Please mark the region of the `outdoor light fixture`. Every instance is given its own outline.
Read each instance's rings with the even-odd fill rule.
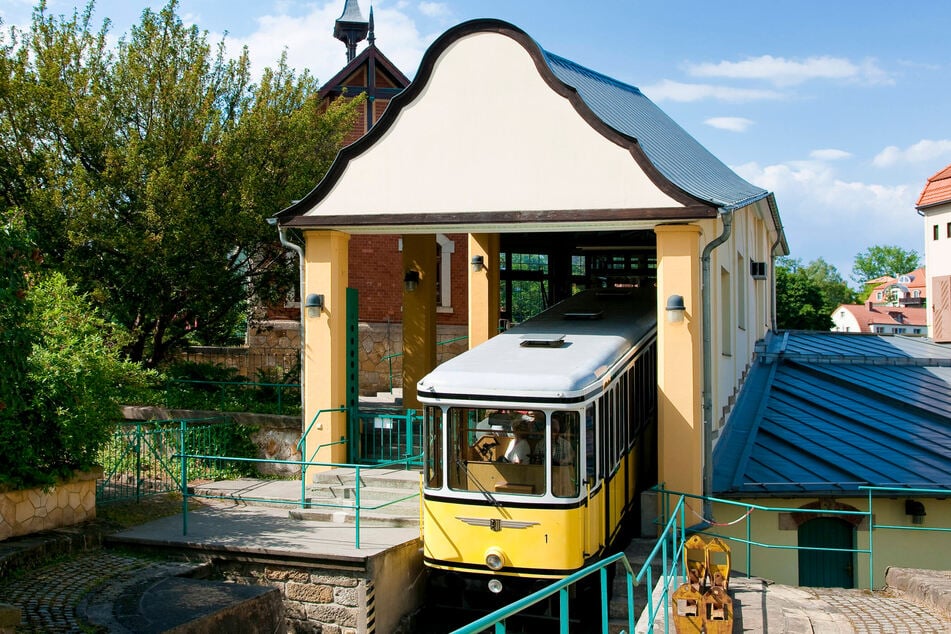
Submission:
[[[407,292],[414,292],[418,286],[420,279],[420,275],[418,271],[414,270],[409,270],[405,273],[404,280],[404,287]]]
[[[307,294],[305,301],[305,306],[307,310],[307,317],[317,317],[320,315],[324,302],[324,296],[321,294]]]
[[[683,297],[680,295],[672,295],[668,297],[666,306],[667,322],[672,323],[679,323],[683,322],[686,310]]]
[[[484,257],[481,255],[476,255],[471,258],[471,268],[472,272],[479,272],[485,268],[484,261]]]
[[[905,502],[905,514],[912,516],[912,524],[922,524],[923,518],[926,514],[925,508],[922,502],[908,498]]]

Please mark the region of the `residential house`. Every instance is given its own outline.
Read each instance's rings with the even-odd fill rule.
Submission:
[[[929,178],[916,204],[918,212],[924,219],[925,266],[927,270],[926,295],[930,298],[927,313],[927,321],[929,334],[936,342],[951,343],[951,164]]]
[[[877,304],[869,301],[864,304],[844,304],[837,307],[832,314],[833,325],[832,331],[841,332],[906,335],[911,336],[926,336],[926,308]]]

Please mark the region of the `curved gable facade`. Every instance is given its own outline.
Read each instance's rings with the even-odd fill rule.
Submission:
[[[358,232],[451,230],[461,224],[501,230],[508,226],[526,229],[526,224],[541,228],[549,225],[605,228],[642,222],[645,228],[662,221],[716,217],[718,205],[691,195],[662,175],[647,157],[636,139],[606,123],[574,88],[555,75],[545,52],[525,33],[507,23],[483,20],[464,24],[448,32],[429,49],[415,82],[391,103],[389,111],[370,134],[343,150],[327,176],[305,199],[279,214],[282,224]]]

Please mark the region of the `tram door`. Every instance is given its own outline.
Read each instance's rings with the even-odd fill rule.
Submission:
[[[603,544],[604,526],[604,487],[597,487],[600,483],[602,466],[599,460],[599,433],[595,405],[590,404],[584,415],[585,479],[586,487],[589,492],[586,516],[586,553],[592,555],[600,550]]]

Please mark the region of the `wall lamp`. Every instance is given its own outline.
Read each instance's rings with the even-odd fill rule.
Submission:
[[[321,294],[308,294],[305,299],[305,305],[308,317],[318,317],[322,310],[324,303],[324,296]]]
[[[667,322],[672,323],[680,323],[684,321],[685,311],[684,298],[680,295],[672,295],[668,297],[666,307]]]
[[[414,292],[419,285],[420,275],[418,271],[414,270],[409,270],[405,272],[404,281],[404,287],[407,292]]]
[[[912,516],[912,524],[922,524],[923,519],[926,514],[925,508],[922,502],[908,498],[905,502],[905,514]]]
[[[480,272],[485,268],[484,259],[483,255],[476,255],[471,257],[471,268],[472,272]]]

